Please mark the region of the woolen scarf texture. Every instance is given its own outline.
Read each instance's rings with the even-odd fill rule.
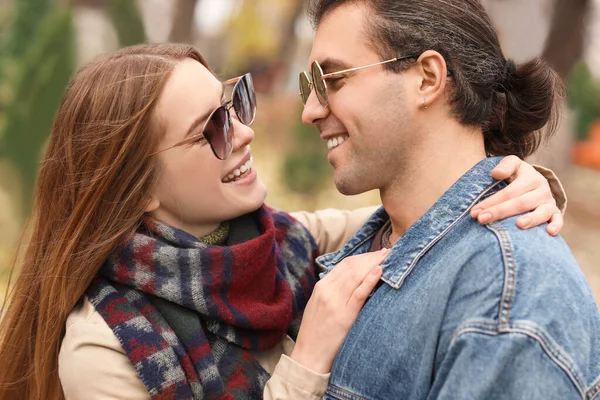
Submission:
[[[281,342],[287,334],[296,338],[302,314],[316,281],[314,263],[318,250],[313,238],[303,225],[287,214],[264,206],[251,215],[258,227],[257,236],[238,244],[227,246],[206,245],[192,235],[146,217],[133,237],[107,260],[86,292],[88,298],[116,335],[153,399],[262,399],[264,386],[270,376],[251,355],[249,350],[267,350]],[[174,330],[153,303],[154,298],[181,306],[199,319],[198,329],[192,334],[183,334]]]

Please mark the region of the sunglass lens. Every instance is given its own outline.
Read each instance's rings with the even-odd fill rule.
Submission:
[[[310,81],[306,72],[301,72],[299,78],[299,84],[300,94],[303,104],[306,104],[310,95],[311,88],[310,85]]]
[[[241,122],[248,126],[253,122],[256,112],[256,98],[252,78],[250,74],[245,74],[236,84],[232,95],[233,105],[235,110]]]
[[[323,106],[327,105],[328,101],[328,97],[326,84],[323,78],[323,72],[319,64],[315,60],[311,67],[311,72],[313,80],[312,85],[315,90],[317,97],[319,101]]]
[[[223,105],[214,111],[207,123],[204,129],[204,135],[209,143],[213,152],[217,158],[224,160],[228,158],[232,151],[233,143],[233,131],[231,128],[231,122],[229,112]]]

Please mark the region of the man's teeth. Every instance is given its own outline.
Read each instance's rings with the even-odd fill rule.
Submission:
[[[331,150],[336,147],[343,143],[346,139],[346,136],[342,135],[340,136],[339,136],[328,139],[327,144],[328,150]]]
[[[254,160],[252,156],[251,156],[249,160],[237,169],[234,170],[221,181],[225,182],[229,182],[237,180],[239,178],[251,169]]]

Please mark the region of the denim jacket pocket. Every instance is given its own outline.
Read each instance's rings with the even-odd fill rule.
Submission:
[[[330,384],[327,389],[324,395],[323,399],[330,400],[370,400],[365,397],[355,394],[349,391]]]

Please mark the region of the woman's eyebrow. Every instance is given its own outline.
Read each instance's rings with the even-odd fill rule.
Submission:
[[[190,126],[184,137],[184,139],[191,135],[196,129],[199,126],[211,115],[214,110],[215,109],[212,109],[195,119]],[[222,104],[226,101],[224,100],[225,98],[224,87],[222,84],[221,103]]]

